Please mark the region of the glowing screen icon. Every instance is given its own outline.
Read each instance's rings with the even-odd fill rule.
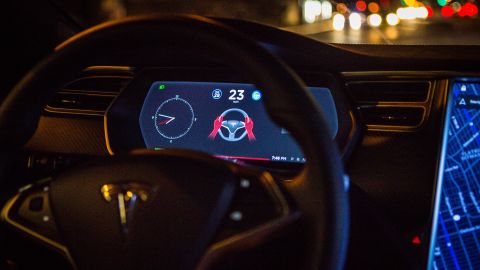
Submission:
[[[226,141],[230,142],[234,142],[242,140],[243,138],[247,136],[249,141],[255,141],[256,138],[253,132],[253,121],[246,112],[240,109],[236,108],[232,108],[225,111],[219,116],[215,119],[213,125],[213,129],[209,136],[210,140],[214,140],[217,134]],[[224,120],[226,116],[233,112],[236,112],[241,114],[244,119],[244,121],[232,119],[230,120]]]

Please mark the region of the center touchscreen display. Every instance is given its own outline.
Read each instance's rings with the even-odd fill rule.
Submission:
[[[305,161],[302,151],[286,130],[274,124],[269,118],[262,103],[263,93],[252,84],[204,82],[187,82],[159,81],[153,83],[145,99],[140,115],[139,123],[144,141],[147,148],[157,149],[168,148],[180,148],[203,151],[227,159],[234,159],[276,161],[301,163]],[[311,87],[310,90],[322,109],[327,119],[329,133],[324,135],[334,139],[338,129],[337,115],[334,102],[329,89],[325,88]]]
[[[436,198],[432,240],[430,247],[429,269],[480,269],[480,82],[456,80],[452,85],[448,107],[442,154]]]

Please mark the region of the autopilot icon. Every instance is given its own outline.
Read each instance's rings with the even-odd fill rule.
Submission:
[[[216,100],[220,99],[222,96],[222,90],[220,89],[214,89],[212,92],[212,98]]]
[[[236,108],[232,108],[225,111],[213,121],[213,129],[209,136],[212,141],[216,138],[217,134],[224,140],[230,142],[236,142],[241,140],[246,137],[247,137],[250,142],[257,140],[253,132],[253,121],[246,112],[240,109]],[[235,112],[239,113],[244,117],[243,121],[235,119],[228,119]]]

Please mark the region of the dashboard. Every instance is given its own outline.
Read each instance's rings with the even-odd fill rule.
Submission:
[[[361,213],[353,218],[351,246],[355,251],[350,254],[352,264],[369,265],[362,269],[389,269],[411,259],[418,265],[426,266],[426,258],[431,255],[452,263],[451,250],[438,222],[440,216],[445,215],[448,235],[461,234],[465,236],[476,234],[476,226],[469,226],[456,189],[451,189],[455,172],[448,160],[449,155],[464,167],[475,161],[478,136],[473,139],[460,156],[450,155],[450,146],[459,151],[459,143],[445,141],[449,137],[445,123],[469,132],[456,136],[464,145],[476,133],[463,112],[468,111],[471,117],[476,117],[479,54],[476,46],[453,47],[449,46],[391,46],[324,44],[286,31],[246,22],[224,20],[232,27],[247,34],[290,65],[309,87],[311,94],[319,104],[329,125],[328,137],[337,144],[350,177],[352,194],[361,193],[362,203],[352,203],[352,213]],[[56,98],[45,110],[35,134],[26,147],[29,168],[60,166],[72,156],[88,156],[117,155],[145,147],[159,150],[165,148],[184,148],[198,150],[231,160],[261,166],[288,179],[304,162],[302,153],[284,129],[270,120],[262,105],[263,89],[258,89],[243,75],[222,64],[180,58],[162,58],[146,52],[121,52],[122,60],[99,62],[99,66],[86,69],[73,84],[60,89]],[[400,259],[388,252],[390,247],[379,247],[376,243],[394,238],[400,248]],[[469,214],[477,214],[468,189],[461,191]],[[465,108],[449,105],[452,100],[458,102],[462,94],[471,107]],[[450,215],[445,197],[453,198],[450,202],[460,211]],[[451,236],[455,255],[461,254],[456,236]],[[455,179],[455,183],[471,184],[470,179]],[[446,116],[460,114],[456,122]],[[462,82],[466,82],[466,93],[462,92]],[[475,166],[467,174],[476,175]],[[444,166],[440,161],[442,156],[446,156]],[[375,268],[369,264],[388,265]],[[462,161],[462,156],[473,158]],[[86,104],[90,107],[75,107]]]
[[[474,213],[479,194],[469,188],[478,186],[476,179],[478,167],[478,134],[477,111],[480,105],[479,81],[473,78],[461,79],[453,76],[444,80],[435,79],[433,75],[402,77],[394,73],[380,78],[354,73],[345,73],[347,91],[343,92],[337,81],[323,73],[303,74],[313,98],[317,101],[328,124],[328,137],[337,144],[344,154],[349,153],[358,131],[354,114],[370,135],[363,142],[366,152],[360,167],[354,165],[350,167],[350,174],[364,174],[370,182],[376,170],[370,163],[385,167],[394,168],[392,178],[408,184],[408,172],[402,171],[400,163],[391,159],[383,160],[378,153],[379,139],[386,141],[385,151],[401,152],[406,151],[421,152],[410,147],[421,147],[422,140],[405,144],[400,138],[414,137],[425,132],[423,142],[429,141],[434,146],[442,140],[440,134],[432,137],[427,123],[436,117],[438,122],[433,128],[440,130],[447,127],[442,122],[447,111],[435,111],[436,107],[452,103],[452,123],[456,128],[447,133],[450,137],[457,130],[466,130],[467,135],[457,135],[454,141],[445,146],[446,155],[458,155],[462,144],[474,147],[459,157],[449,157],[459,160],[442,168],[440,151],[437,159],[429,160],[434,175],[444,169],[444,182],[432,178],[430,182],[422,184],[424,192],[429,190],[432,195],[424,197],[424,201],[435,201],[435,208],[425,206],[426,226],[431,228],[424,231],[424,241],[430,243],[431,247],[427,249],[427,243],[419,252],[432,270],[443,262],[443,269],[451,269],[448,262],[455,262],[459,256],[471,264],[476,264],[469,253],[462,252],[461,245],[477,237],[476,232],[480,224],[470,213],[464,213],[466,221],[458,214],[451,214],[451,208],[458,209],[462,205],[454,206],[458,201],[444,203],[450,198],[458,196],[458,192],[467,194],[471,202],[468,206]],[[220,69],[206,76],[198,70],[189,70],[189,76],[182,75],[169,79],[168,70],[153,68],[141,71],[116,99],[106,114],[106,126],[111,149],[120,152],[143,147],[158,150],[166,148],[181,148],[203,151],[224,159],[262,165],[271,168],[290,168],[283,164],[303,164],[305,160],[299,147],[286,130],[271,121],[262,104],[263,90],[238,78],[229,78],[222,75],[230,72]],[[451,183],[451,171],[462,166],[469,168],[458,181],[465,184]],[[455,244],[448,238],[450,234],[457,235],[466,232],[474,234]],[[425,161],[415,165],[407,161],[402,163],[411,167],[428,165]],[[400,189],[398,183],[391,184],[397,193]],[[465,156],[469,156],[473,161],[463,164]],[[128,137],[122,136],[125,129],[130,131]],[[381,176],[385,178],[388,173],[380,169]],[[185,73],[183,69],[175,69],[174,73]],[[448,216],[447,226],[443,218],[443,214]],[[419,114],[410,116],[408,109]],[[458,246],[459,250],[452,250],[452,245]],[[461,218],[464,225],[457,227]],[[352,101],[356,112],[352,113]],[[346,143],[340,138],[348,138]],[[364,89],[377,89],[372,92]],[[455,144],[455,150],[450,149]],[[420,90],[424,85],[425,91]]]

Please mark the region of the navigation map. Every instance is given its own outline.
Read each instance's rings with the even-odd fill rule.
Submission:
[[[480,269],[480,82],[476,83],[456,81],[453,87],[452,106],[449,118],[449,127],[447,136],[445,160],[443,171],[443,183],[437,222],[436,243],[434,250],[432,269]]]

